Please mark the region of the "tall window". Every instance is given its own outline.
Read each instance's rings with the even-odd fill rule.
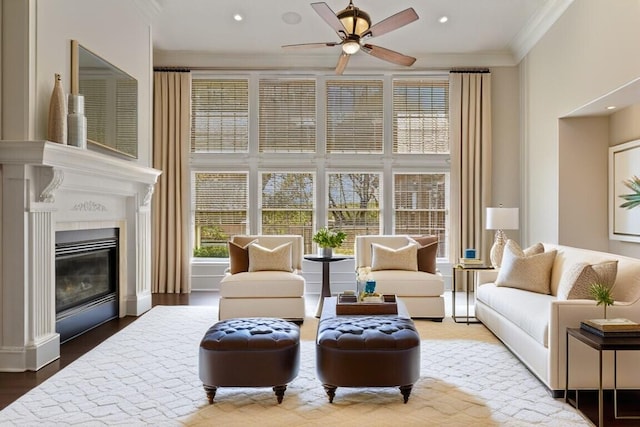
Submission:
[[[191,152],[204,152],[231,153],[248,151],[249,131],[249,97],[248,80],[200,79],[192,79],[192,112],[191,135]]]
[[[415,80],[394,80],[393,85],[393,152],[401,153],[449,154],[449,129],[448,82],[444,81],[438,82],[427,80],[413,79]]]
[[[309,75],[302,76],[255,73],[248,76],[194,75],[192,95],[192,147],[194,238],[198,248],[221,246],[234,234],[299,234],[304,237],[306,254],[316,252],[312,237],[316,230],[326,225],[347,232],[348,239],[336,253],[351,253],[356,234],[434,234],[439,236],[439,257],[448,255],[449,155],[448,76],[395,77],[390,75],[379,76],[345,77]],[[224,257],[225,253],[196,248],[195,255]]]
[[[326,118],[327,134],[327,152],[334,153],[346,152],[359,153],[382,153],[383,139],[383,82],[379,80],[331,80],[326,82],[327,108]]]
[[[347,238],[342,248],[338,249],[337,252],[348,252],[352,250],[356,235],[363,235],[380,234],[381,230],[380,215],[380,173],[330,173],[328,189],[328,219],[329,227],[342,230],[347,234]]]
[[[313,153],[316,149],[316,93],[314,80],[284,80],[262,79],[259,84],[259,152],[304,152]]]
[[[311,238],[313,234],[314,214],[314,173],[282,172],[262,172],[261,177],[261,221],[263,234],[295,234],[304,236],[306,254],[311,252]]]
[[[446,242],[446,213],[447,175],[443,173],[430,173],[410,174],[396,173],[394,177],[394,229],[396,234],[423,235],[437,235],[439,242]],[[438,257],[444,257],[446,245],[440,243]]]
[[[248,173],[201,173],[193,173],[193,186],[192,199],[194,203],[195,242],[194,255],[200,257],[208,257],[223,258],[228,256],[227,242],[230,236],[238,234],[246,234],[248,230]]]

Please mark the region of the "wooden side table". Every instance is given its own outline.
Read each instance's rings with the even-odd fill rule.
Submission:
[[[318,303],[315,317],[319,318],[322,312],[324,299],[326,297],[331,297],[330,282],[330,263],[345,260],[351,257],[343,257],[337,256],[327,257],[312,255],[305,255],[304,259],[315,262],[322,262],[322,285],[321,294]]]
[[[470,293],[472,288],[475,292],[477,286],[476,281],[476,271],[491,270],[494,268],[488,265],[467,265],[459,264],[453,267],[452,276],[452,317],[455,323],[462,323],[466,322],[467,325],[471,323],[480,323],[475,317],[470,315]],[[456,283],[458,274],[464,274],[467,280],[466,287],[466,315],[456,315]]]
[[[614,351],[614,417],[617,419],[640,419],[640,416],[618,416],[617,393],[617,352],[628,350],[640,350],[640,337],[632,336],[622,336],[602,337],[580,328],[566,328],[566,337],[565,388],[565,402],[579,410],[578,406],[577,389],[576,393],[575,406],[568,397],[569,383],[569,337],[572,337],[594,349],[599,352],[599,376],[598,399],[598,426],[603,426],[603,351]]]

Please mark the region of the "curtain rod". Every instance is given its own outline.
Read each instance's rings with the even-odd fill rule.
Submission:
[[[153,71],[162,72],[179,72],[177,73],[186,72],[191,72],[191,69],[186,67],[154,67]]]
[[[455,68],[450,70],[450,73],[490,73],[490,70],[485,68]]]

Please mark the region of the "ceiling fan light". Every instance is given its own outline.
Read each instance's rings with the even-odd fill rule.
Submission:
[[[338,19],[340,20],[347,31],[351,34],[356,34],[360,36],[370,28],[371,24],[371,20],[368,14],[356,7],[351,2],[348,6],[337,14]]]
[[[350,55],[356,53],[360,48],[360,44],[356,41],[350,40],[352,41],[346,41],[342,46],[342,48],[343,52]]]

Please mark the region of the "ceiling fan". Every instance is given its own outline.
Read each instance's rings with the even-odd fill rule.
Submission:
[[[353,5],[352,0],[350,0],[349,5],[337,14],[324,2],[311,3],[312,8],[334,29],[340,38],[341,42],[310,43],[286,45],[282,48],[311,48],[341,46],[342,50],[336,68],[336,74],[342,74],[351,56],[360,50],[375,57],[398,65],[411,66],[417,59],[379,46],[368,44],[363,41],[368,38],[382,35],[406,25],[418,19],[418,15],[413,8],[409,8],[395,14],[377,23],[372,26],[370,17],[367,13]]]

